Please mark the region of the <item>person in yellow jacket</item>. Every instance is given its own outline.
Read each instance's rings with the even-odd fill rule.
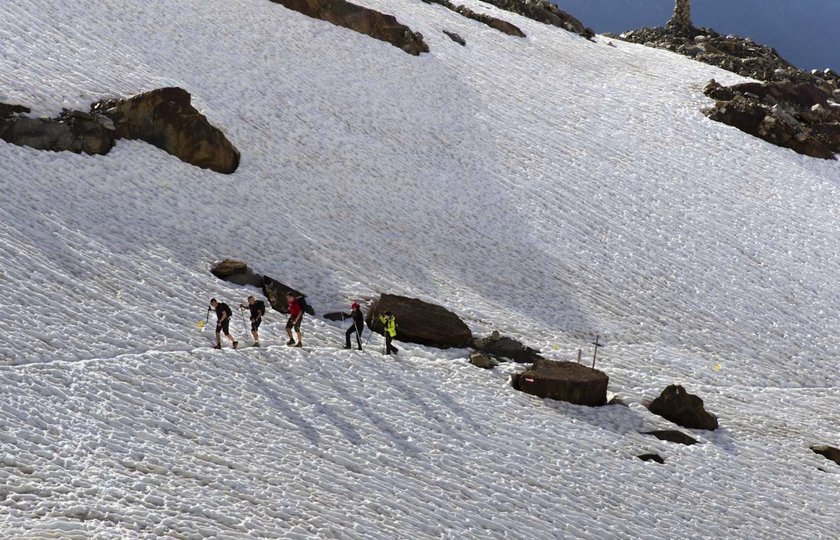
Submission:
[[[384,327],[384,333],[386,345],[386,355],[390,355],[391,352],[397,355],[398,349],[392,345],[392,341],[396,334],[396,323],[395,318],[390,311],[385,311],[384,316],[381,313],[378,318]]]

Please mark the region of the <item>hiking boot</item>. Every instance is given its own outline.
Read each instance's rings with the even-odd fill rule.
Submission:
[[[217,349],[221,349],[221,345],[219,344],[217,344],[212,348]]]
[[[296,347],[301,348],[302,346],[302,342],[298,342],[295,346]]]
[[[253,344],[253,347],[260,347],[260,343],[257,341],[256,340]]]
[[[233,349],[237,349],[239,341],[238,343],[238,341],[234,341],[232,344]]]
[[[285,345],[292,346],[296,343],[295,342],[293,339],[289,339]]]
[[[347,345],[346,345],[342,348],[345,349],[351,349],[351,347]]]

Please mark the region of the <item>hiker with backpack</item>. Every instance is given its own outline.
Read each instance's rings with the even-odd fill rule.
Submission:
[[[238,341],[236,341],[229,331],[229,325],[232,312],[229,306],[223,302],[218,302],[215,298],[211,298],[209,310],[215,310],[217,317],[217,323],[215,331],[216,343],[214,347],[216,349],[221,349],[221,338],[220,334],[223,332],[227,338],[231,341],[233,349],[236,349],[238,345]]]
[[[394,315],[389,311],[385,311],[384,316],[380,314],[378,318],[383,325],[383,329],[386,345],[386,355],[390,355],[392,351],[396,356],[398,349],[392,345],[392,341],[396,334],[396,321]]]
[[[345,349],[351,349],[351,335],[355,332],[358,346],[358,350],[362,350],[361,336],[364,326],[364,317],[359,304],[355,302],[351,304],[351,316],[353,323],[346,332],[346,342]]]
[[[248,306],[240,304],[240,309],[247,307],[250,311],[251,333],[254,339],[253,347],[260,347],[258,330],[262,320],[262,318],[265,314],[265,303],[261,300],[256,300],[252,294],[247,297]]]
[[[290,315],[290,316],[286,324],[286,330],[289,337],[287,344],[289,346],[302,347],[302,336],[300,326],[304,311],[300,300],[291,290],[287,294],[287,299]],[[297,337],[297,345],[292,335],[292,329],[295,330]]]

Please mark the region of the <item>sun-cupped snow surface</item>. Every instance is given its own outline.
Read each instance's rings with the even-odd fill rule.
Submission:
[[[0,4],[0,102],[27,105],[39,116],[168,85],[186,88],[198,108],[243,152],[240,169],[228,176],[194,168],[142,142],[120,141],[107,157],[44,152],[0,142],[0,313],[1,401],[0,534],[12,538],[669,538],[831,538],[840,527],[837,466],[807,449],[812,444],[840,445],[838,347],[840,165],[800,156],[704,119],[702,87],[711,77],[728,84],[737,76],[661,51],[577,36],[471,0],[464,5],[519,25],[529,37],[513,38],[443,8],[418,1],[363,0],[423,34],[432,52],[415,58],[386,43],[300,15],[266,0],[138,3],[25,0]],[[233,332],[245,345],[247,325],[237,306],[252,291],[222,283],[208,273],[209,263],[224,256],[245,260],[258,271],[306,292],[318,312],[347,308],[349,301],[392,292],[441,303],[462,316],[477,336],[496,329],[563,360],[600,335],[599,365],[628,407],[582,408],[516,393],[508,385],[509,364],[485,373],[466,364],[466,353],[403,345],[398,359],[384,359],[376,335],[363,352],[342,350],[344,325],[306,318],[303,350],[288,350],[281,315],[269,313],[261,349],[212,351],[212,323],[200,330],[211,295],[234,306]],[[690,431],[702,444],[686,448],[639,433],[675,427],[642,406],[673,382],[701,396],[722,425],[716,432]],[[651,451],[665,458],[664,466],[635,459]],[[457,32],[468,44],[457,45],[442,30]]]

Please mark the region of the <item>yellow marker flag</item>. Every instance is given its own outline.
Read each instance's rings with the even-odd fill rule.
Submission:
[[[196,326],[200,329],[201,329],[205,326],[205,322],[203,321],[198,321]]]
[[[721,369],[721,365],[722,364],[718,363],[714,366],[714,370],[716,371],[720,371]]]
[[[558,346],[555,342],[555,344],[553,344],[553,350],[556,351],[560,348]]]

